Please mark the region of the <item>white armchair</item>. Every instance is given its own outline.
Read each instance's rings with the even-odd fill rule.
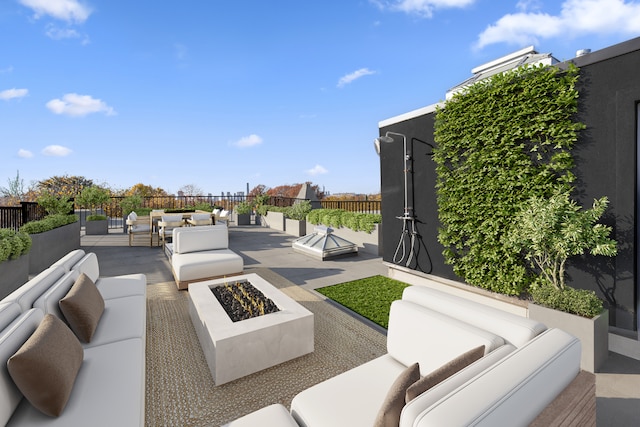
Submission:
[[[167,237],[171,237],[173,229],[181,227],[184,225],[184,221],[182,215],[163,215],[158,223],[158,229],[159,237],[158,246],[162,245],[164,246]]]
[[[195,213],[191,215],[191,218],[187,219],[187,223],[191,225],[192,226],[197,226],[212,225],[212,214],[210,213]]]
[[[150,219],[148,216],[142,217],[138,217],[136,213],[132,211],[127,217],[126,222],[127,228],[127,232],[129,236],[129,246],[132,246],[134,235],[147,235],[150,239],[150,246],[152,246],[152,231]]]

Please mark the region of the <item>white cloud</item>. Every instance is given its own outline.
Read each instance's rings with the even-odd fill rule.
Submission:
[[[82,23],[88,18],[92,11],[90,7],[77,0],[18,0],[22,5],[31,9],[34,11],[34,17],[38,19],[45,15],[49,16],[56,19],[71,22]]]
[[[66,147],[58,145],[51,145],[46,147],[42,150],[42,154],[46,156],[57,157],[63,157],[67,156],[72,153],[72,150]]]
[[[505,15],[494,24],[486,28],[478,37],[476,47],[482,48],[488,45],[498,43],[505,43],[517,45],[532,44],[538,43],[540,39],[558,37],[574,37],[586,34],[640,34],[640,2],[630,2],[623,0],[566,0],[562,5],[560,14],[556,16],[540,12],[525,12],[531,8],[537,9],[537,2],[519,2],[518,6],[523,12]]]
[[[11,73],[13,70],[13,66],[10,66],[2,69],[0,69],[0,73]]]
[[[63,95],[62,99],[54,99],[47,102],[46,107],[55,114],[62,114],[77,117],[85,116],[89,114],[102,112],[108,115],[114,115],[116,114],[115,110],[100,99],[95,99],[88,95],[80,95],[73,93]]]
[[[86,45],[90,43],[89,37],[87,35],[83,34],[72,28],[60,28],[52,24],[48,24],[45,32],[46,36],[53,40],[74,39],[82,39],[82,44]]]
[[[341,88],[364,76],[369,75],[375,74],[377,72],[372,71],[367,68],[362,68],[340,78],[337,85],[338,88]]]
[[[457,8],[462,8],[472,4],[477,0],[370,0],[370,2],[383,10],[388,9],[388,10],[399,11],[411,14],[415,14],[427,18],[432,18],[434,10],[438,9]]]
[[[243,137],[237,141],[232,144],[236,146],[242,148],[250,147],[262,144],[263,140],[261,137],[255,134],[251,134],[251,135]]]
[[[18,153],[17,153],[20,158],[29,158],[33,157],[33,153],[31,151],[23,149],[19,149]]]
[[[7,100],[24,97],[28,95],[28,89],[18,89],[14,88],[12,89],[8,89],[1,92],[0,93],[0,99]]]
[[[328,170],[323,167],[324,166],[319,165],[315,165],[312,169],[307,170],[306,173],[312,176],[314,176],[328,173]]]

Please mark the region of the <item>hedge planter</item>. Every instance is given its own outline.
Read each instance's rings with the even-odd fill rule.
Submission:
[[[382,256],[383,247],[382,244],[382,224],[376,224],[374,229],[370,234],[363,231],[355,231],[349,228],[343,227],[334,230],[334,234],[351,242],[356,244],[358,247],[358,251],[368,253],[377,256]],[[311,223],[308,223],[306,229],[307,234],[313,232],[315,225]]]
[[[71,251],[80,248],[80,221],[75,222],[46,232],[35,234],[30,234],[32,241],[32,246],[29,253],[29,274],[37,274]]]
[[[0,277],[2,278],[0,281],[0,300],[27,282],[29,277],[29,252],[13,260],[8,260],[0,262]]]
[[[306,221],[295,220],[293,219],[285,218],[285,233],[293,236],[300,237],[306,235]]]
[[[268,211],[266,215],[261,216],[261,222],[262,226],[268,227],[280,231],[285,231],[285,220],[284,213],[280,212],[276,212]]]
[[[108,220],[99,220],[87,221],[85,225],[85,235],[103,235],[108,234]]]
[[[530,318],[542,322],[549,328],[559,328],[575,336],[581,340],[582,346],[581,369],[594,373],[598,372],[608,356],[609,345],[608,341],[609,323],[609,314],[608,310],[591,319],[530,303],[528,309]]]

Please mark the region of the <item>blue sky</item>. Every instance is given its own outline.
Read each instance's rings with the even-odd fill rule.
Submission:
[[[640,1],[606,0],[527,1],[463,0],[257,0],[235,1],[187,0],[178,1],[122,0],[2,0],[0,8],[0,187],[19,174],[26,184],[58,175],[79,175],[120,190],[141,182],[174,193],[187,184],[212,194],[242,191],[262,183],[268,187],[310,181],[330,192],[378,193],[379,189],[379,160],[372,145],[380,121],[444,100],[446,90],[470,77],[472,68],[532,44],[541,52],[551,52],[559,60],[572,59],[579,48],[597,50],[640,35]]]

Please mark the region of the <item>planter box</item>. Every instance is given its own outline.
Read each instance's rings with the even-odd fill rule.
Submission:
[[[594,373],[599,371],[602,365],[607,360],[609,345],[608,341],[609,323],[609,314],[608,310],[591,319],[556,310],[530,303],[528,309],[529,317],[543,323],[549,328],[559,328],[575,336],[581,340],[582,346],[581,369]]]
[[[280,231],[285,231],[285,220],[284,213],[280,212],[276,212],[268,211],[266,215],[261,216],[261,222],[262,226],[268,227]]]
[[[296,220],[285,218],[285,233],[293,236],[300,237],[306,235],[306,220],[299,221],[301,220]]]
[[[108,234],[108,220],[99,220],[95,221],[87,221],[85,225],[85,235],[103,235]]]
[[[32,241],[32,246],[29,255],[29,275],[38,274],[72,250],[80,249],[80,221],[75,222],[43,233],[34,234],[30,234]]]
[[[236,214],[236,225],[250,225],[251,223],[251,214]]]
[[[383,248],[382,243],[382,224],[376,224],[374,230],[370,234],[363,231],[355,231],[345,227],[335,228],[333,233],[357,245],[358,247],[358,252],[363,252],[378,256],[382,256],[382,252]],[[308,223],[306,227],[306,233],[310,233],[314,231],[315,224]]]
[[[0,277],[2,278],[0,281],[0,299],[2,299],[27,282],[29,278],[29,257],[30,251],[16,259],[4,261],[0,262]]]

